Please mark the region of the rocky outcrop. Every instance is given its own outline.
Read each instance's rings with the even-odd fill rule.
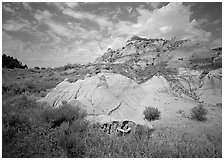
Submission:
[[[200,98],[200,100],[206,103],[212,104],[215,105],[218,103],[222,103],[222,70],[221,68],[219,69],[210,71],[205,77],[203,77],[201,81],[200,88],[196,91]]]
[[[95,63],[110,63],[114,64],[127,63],[132,63],[137,64],[144,69],[148,65],[158,65],[165,64],[171,67],[191,67],[193,68],[199,66],[209,65],[215,63],[220,64],[220,58],[221,52],[220,48],[214,49],[210,49],[207,47],[191,41],[189,40],[177,40],[174,36],[174,38],[168,40],[162,39],[152,39],[142,38],[137,36],[133,36],[127,41],[125,46],[116,50],[112,50],[110,47],[105,54],[100,57],[96,59]]]
[[[59,107],[65,101],[68,103],[75,103],[79,102],[82,103],[82,108],[85,109],[90,116],[93,116],[97,119],[96,117],[102,115],[111,117],[111,119],[116,119],[116,121],[122,121],[127,120],[135,122],[137,124],[145,124],[143,112],[144,106],[138,105],[142,98],[143,99],[147,92],[142,88],[134,81],[124,76],[118,74],[106,73],[101,73],[91,77],[87,76],[84,80],[79,80],[74,83],[69,83],[66,79],[55,87],[51,92],[47,94],[45,98],[41,100],[46,102],[50,105],[54,107]]]

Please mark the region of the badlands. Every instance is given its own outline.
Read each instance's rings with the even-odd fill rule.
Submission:
[[[178,40],[174,38],[169,40],[159,39],[147,39],[134,36],[127,41],[125,46],[116,50],[108,49],[105,54],[97,58],[95,62],[84,65],[78,64],[70,64],[56,68],[37,68],[13,69],[3,68],[2,100],[3,124],[3,157],[120,157],[193,157],[222,157],[222,47],[212,49],[189,40]],[[193,118],[192,113],[197,106],[204,108],[197,110],[197,114],[204,115],[203,119]],[[154,117],[150,119],[146,118],[147,113],[151,113]],[[155,109],[146,112],[149,107]]]
[[[216,134],[221,134],[221,112],[220,107],[222,103],[222,60],[222,52],[220,48],[210,49],[190,41],[191,40],[177,40],[174,38],[170,40],[158,39],[148,39],[135,36],[129,39],[124,47],[115,51],[110,49],[102,56],[96,59],[95,63],[86,65],[87,71],[83,78],[71,83],[67,78],[59,84],[41,100],[56,108],[65,103],[82,106],[82,109],[86,110],[88,115],[87,119],[94,123],[107,124],[112,124],[116,122],[125,123],[132,123],[141,125],[145,125],[153,129],[166,126],[167,127],[177,128],[183,131],[192,132],[198,136],[202,133],[205,128],[203,123],[198,123],[191,120],[191,109],[197,105],[201,104],[208,109],[207,122],[207,126],[212,126],[210,130],[216,130]],[[160,119],[155,121],[147,121],[144,116],[143,112],[148,106],[157,108],[161,113]],[[70,69],[70,73],[75,72],[75,69]]]

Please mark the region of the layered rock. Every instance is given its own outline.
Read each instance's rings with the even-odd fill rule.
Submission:
[[[221,49],[212,49],[189,40],[177,40],[175,37],[169,40],[161,39],[151,39],[141,38],[137,36],[133,36],[127,41],[125,46],[119,49],[115,50],[109,49],[105,54],[100,57],[96,59],[95,63],[111,63],[115,64],[122,63],[129,63],[127,64],[133,63],[140,66],[144,68],[148,65],[155,65],[166,64],[171,67],[187,67],[194,66],[192,67],[203,65],[209,63],[214,63],[208,59],[216,61],[220,59],[221,54],[217,54]]]

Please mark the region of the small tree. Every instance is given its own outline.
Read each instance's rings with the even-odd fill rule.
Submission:
[[[158,108],[147,106],[149,107],[145,107],[145,109],[143,113],[144,113],[145,117],[145,119],[147,119],[149,121],[155,120],[159,119],[160,115],[161,112],[158,110]]]
[[[208,110],[204,108],[205,107],[201,104],[197,105],[199,106],[195,106],[195,107],[191,109],[191,118],[199,121],[205,121],[206,120],[206,116],[208,112]]]

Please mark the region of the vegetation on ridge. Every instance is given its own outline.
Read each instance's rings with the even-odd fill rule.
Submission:
[[[11,68],[9,69],[19,68],[23,69],[28,68],[27,65],[22,65],[22,62],[21,62],[14,58],[6,55],[4,53],[2,56],[2,67],[5,68]]]

